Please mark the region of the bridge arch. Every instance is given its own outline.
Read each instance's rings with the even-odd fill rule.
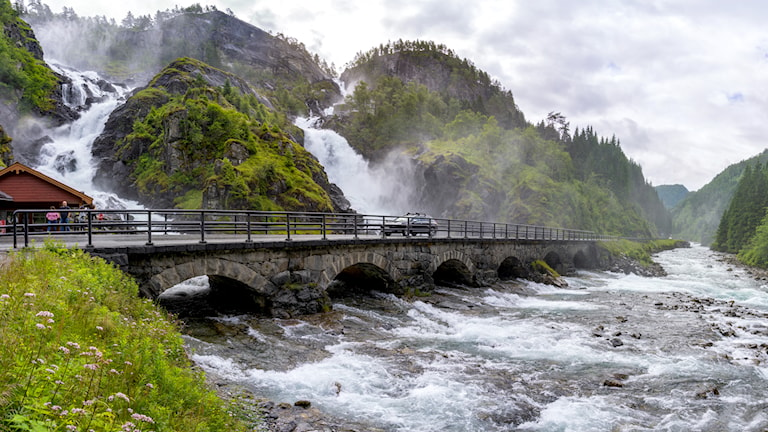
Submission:
[[[465,263],[457,259],[449,259],[438,266],[432,276],[435,284],[447,286],[457,285],[470,286],[475,285],[473,278],[473,274]]]
[[[392,292],[396,290],[394,282],[400,278],[400,272],[385,255],[374,252],[357,251],[342,255],[327,255],[323,257],[324,267],[320,272],[319,279],[319,285],[326,290],[331,297],[341,296],[347,293],[356,293],[374,291]]]
[[[212,277],[216,280],[233,280],[260,294],[266,294],[267,280],[260,274],[243,264],[218,258],[198,258],[190,261],[172,266],[151,277],[146,288],[143,293],[154,300],[168,289],[190,279],[202,276]]]
[[[331,298],[339,297],[351,294],[358,294],[372,291],[389,292],[397,291],[394,279],[382,268],[374,264],[361,262],[354,264],[343,269],[336,275],[334,279],[325,290]]]
[[[598,252],[594,246],[590,246],[580,249],[575,253],[573,257],[573,261],[575,268],[588,269],[595,269],[599,267],[599,263]]]
[[[565,269],[563,261],[561,255],[558,251],[552,250],[545,255],[543,259],[549,267],[550,267],[560,274],[564,274],[566,269]]]
[[[527,277],[529,273],[524,264],[520,259],[515,256],[509,256],[502,261],[499,266],[497,272],[499,279],[504,280],[523,278]]]

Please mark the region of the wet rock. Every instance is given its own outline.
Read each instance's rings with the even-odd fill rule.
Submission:
[[[617,380],[611,379],[607,379],[603,382],[603,386],[609,387],[620,388],[624,387],[624,384]]]
[[[696,393],[696,398],[701,399],[706,399],[710,397],[717,396],[719,396],[719,391],[717,387],[712,387],[700,391]]]
[[[610,342],[613,347],[619,347],[624,345],[620,338],[615,338],[610,341]]]
[[[294,406],[300,407],[305,409],[311,407],[311,402],[307,400],[299,400],[294,403]]]

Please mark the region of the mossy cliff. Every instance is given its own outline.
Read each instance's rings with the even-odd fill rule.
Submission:
[[[168,65],[145,87],[136,92],[110,115],[103,134],[94,141],[93,154],[101,159],[95,179],[102,187],[156,208],[213,208],[275,210],[332,211],[345,210],[349,207],[334,187],[328,181],[322,165],[298,143],[302,137],[302,131],[289,123],[283,115],[272,110],[270,104],[241,79],[197,60],[181,58]]]
[[[59,125],[76,119],[79,115],[62,103],[61,85],[66,79],[56,74],[43,60],[43,51],[30,26],[19,15],[8,0],[0,0],[0,26],[3,30],[0,34],[0,121],[9,135],[24,134],[15,127],[23,116],[44,117],[54,125]]]

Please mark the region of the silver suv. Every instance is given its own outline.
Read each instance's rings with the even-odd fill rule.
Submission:
[[[431,216],[421,213],[408,213],[400,217],[390,219],[385,222],[383,233],[388,236],[394,233],[399,233],[405,236],[409,235],[414,236],[418,234],[427,234],[432,237],[437,233],[438,224]]]

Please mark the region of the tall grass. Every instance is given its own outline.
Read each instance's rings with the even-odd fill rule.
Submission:
[[[251,427],[244,419],[230,414],[225,403],[206,385],[203,373],[192,369],[176,324],[149,300],[139,298],[137,285],[132,279],[105,262],[77,250],[66,250],[47,243],[45,248],[11,254],[5,262],[0,263],[0,431],[243,431]]]

